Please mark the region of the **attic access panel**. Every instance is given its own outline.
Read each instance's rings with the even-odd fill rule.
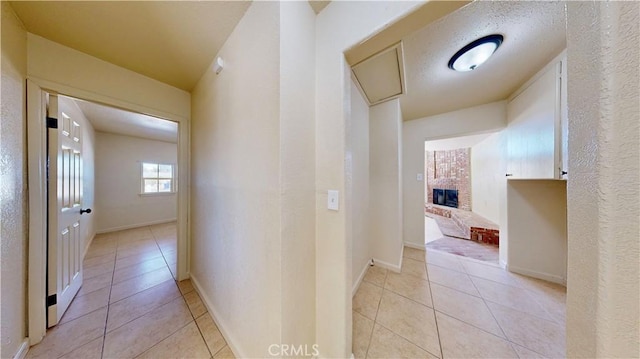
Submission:
[[[352,67],[352,72],[359,89],[370,105],[380,103],[397,97],[405,93],[404,69],[402,43],[400,42],[371,56]]]

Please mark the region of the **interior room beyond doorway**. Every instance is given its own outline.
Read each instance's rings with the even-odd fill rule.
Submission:
[[[424,149],[425,167],[424,180],[425,192],[425,245],[428,249],[441,251],[471,258],[499,265],[499,226],[487,217],[500,211],[492,207],[497,207],[498,198],[494,198],[493,203],[489,203],[493,192],[484,179],[488,177],[485,172],[494,170],[483,166],[482,156],[472,156],[472,148],[478,146],[480,152],[490,143],[495,141],[494,134],[486,133],[438,140],[426,141]]]

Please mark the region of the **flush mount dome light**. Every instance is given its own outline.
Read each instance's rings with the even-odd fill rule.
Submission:
[[[488,60],[501,44],[503,40],[503,36],[498,34],[494,34],[476,40],[468,44],[453,55],[448,64],[448,67],[453,70],[461,72],[465,72],[473,70]]]

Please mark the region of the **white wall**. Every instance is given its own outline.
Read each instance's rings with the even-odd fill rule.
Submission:
[[[494,222],[499,225],[501,221],[500,208],[503,203],[505,187],[506,161],[506,131],[500,131],[491,135],[471,148],[471,157],[472,211]]]
[[[350,111],[351,115],[348,131],[352,137],[350,155],[347,159],[351,161],[352,175],[350,184],[352,196],[351,200],[353,204],[350,224],[352,228],[352,285],[354,289],[359,285],[372,257],[371,246],[371,226],[369,209],[370,201],[370,160],[369,155],[370,151],[369,132],[369,106],[352,80],[350,93],[351,105]]]
[[[502,231],[507,231],[509,235],[508,256],[509,271],[562,284],[566,284],[567,230],[567,220],[566,181],[558,180],[509,180],[507,184],[507,204],[508,228],[501,228]]]
[[[418,246],[424,246],[424,181],[416,181],[416,174],[425,174],[424,161],[424,152],[425,140],[429,140],[461,136],[477,133],[495,132],[504,129],[507,123],[506,112],[506,100],[492,103],[410,121],[403,122],[403,204],[404,232],[403,239],[405,243]]]
[[[311,347],[315,342],[315,307],[316,303],[315,280],[315,162],[315,14],[307,2],[280,2],[280,169],[282,266],[281,270],[282,282],[281,296],[282,316],[281,342]]]
[[[568,31],[567,35],[569,127],[568,229],[567,356],[579,358],[610,357],[638,357],[640,352],[640,293],[640,268],[639,264],[640,252],[639,228],[640,208],[640,93],[638,82],[640,75],[640,2],[568,2]]]
[[[280,343],[282,310],[281,244],[280,157],[281,150],[280,103],[280,4],[275,2],[253,2],[218,54],[225,60],[225,69],[217,76],[211,66],[199,81],[192,94],[192,136],[191,219],[192,259],[191,276],[237,357],[268,357],[268,346],[273,343]]]
[[[349,128],[350,88],[350,74],[343,55],[345,50],[421,4],[416,2],[381,1],[365,3],[347,1],[343,2],[331,2],[316,18],[316,222],[316,271],[316,325],[317,341],[322,357],[347,357],[351,356],[352,328],[351,322],[352,276],[352,239],[347,229],[347,214],[352,211],[349,200],[341,202],[341,210],[337,212],[327,210],[327,189],[339,190],[342,199],[351,197],[345,193],[348,178],[352,176],[351,169],[346,167],[347,150],[352,147],[351,140],[345,131]]]
[[[0,179],[0,216],[2,224],[0,234],[1,239],[0,272],[1,281],[0,296],[1,309],[0,340],[0,358],[11,358],[17,353],[27,334],[27,300],[27,187],[26,122],[25,95],[26,91],[27,55],[26,32],[9,3],[2,1],[1,6],[1,99],[0,106],[2,118],[0,122]]]
[[[402,119],[399,100],[395,99],[370,107],[370,119],[369,138],[370,146],[370,232],[372,255],[377,263],[395,271],[400,271],[402,255],[402,163]]]
[[[96,218],[96,230],[101,233],[176,220],[177,203],[175,193],[149,196],[141,196],[141,162],[147,162],[173,164],[177,164],[177,147],[176,143],[171,143],[115,134],[100,132],[96,132],[95,161],[95,187],[96,201],[95,211],[92,215]]]

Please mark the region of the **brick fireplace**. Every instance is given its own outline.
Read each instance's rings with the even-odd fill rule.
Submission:
[[[458,208],[462,210],[471,211],[471,195],[470,162],[470,148],[442,151],[426,151],[426,161],[425,165],[426,169],[426,185],[427,203],[433,203],[433,189],[454,190],[458,190]]]

